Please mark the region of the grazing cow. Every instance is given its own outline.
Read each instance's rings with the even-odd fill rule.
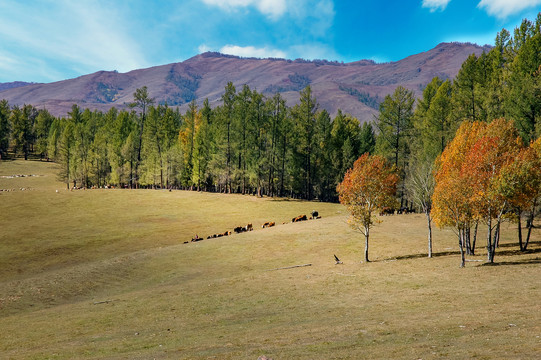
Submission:
[[[393,208],[388,207],[384,207],[379,214],[381,216],[390,215],[394,215],[395,211]]]
[[[307,216],[305,215],[301,215],[297,216],[298,217],[292,219],[292,222],[296,222],[303,221],[307,220]]]
[[[397,214],[406,214],[414,212],[410,210],[406,207],[403,207],[397,210]]]
[[[200,237],[196,234],[194,238],[193,237],[191,241],[194,242],[200,241],[204,239]]]
[[[318,212],[319,211],[315,211],[315,210],[311,212],[311,219],[317,219],[319,215]]]
[[[245,228],[245,231],[251,231],[253,230],[253,226],[252,223],[248,223]]]
[[[268,225],[268,227],[272,227],[275,226],[275,222],[270,222]]]
[[[244,227],[240,226],[236,227],[234,229],[235,234],[236,233],[240,233],[244,231]]]
[[[262,228],[270,227],[269,226],[270,222],[265,222],[262,226]]]

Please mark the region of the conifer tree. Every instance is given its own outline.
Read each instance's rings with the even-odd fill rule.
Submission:
[[[0,101],[0,160],[6,159],[10,141],[11,132],[10,119],[9,121],[10,115],[10,108],[8,103],[5,99]]]
[[[134,97],[134,101],[128,105],[133,108],[137,107],[140,109],[139,128],[138,140],[137,149],[137,160],[135,164],[135,170],[134,174],[135,180],[135,187],[139,187],[139,173],[138,169],[142,160],[141,156],[143,136],[146,117],[147,110],[149,106],[153,104],[155,100],[149,96],[147,87],[143,86],[142,88],[138,88],[133,95]]]
[[[52,123],[54,118],[46,109],[38,110],[38,114],[34,126],[34,130],[36,138],[36,151],[40,154],[40,158],[47,157],[48,144],[47,144],[49,133],[50,127]]]
[[[297,184],[297,189],[305,199],[313,199],[313,181],[314,171],[313,167],[314,161],[314,135],[316,115],[318,105],[312,94],[311,87],[308,86],[300,92],[300,103],[294,106],[291,111],[295,126],[296,144],[294,151],[295,169]]]

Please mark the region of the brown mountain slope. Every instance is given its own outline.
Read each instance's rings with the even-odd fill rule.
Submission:
[[[5,98],[13,105],[32,104],[40,108],[46,108],[57,116],[64,116],[75,102],[81,107],[105,111],[112,107],[124,108],[126,103],[133,101],[133,94],[138,87],[147,86],[150,94],[158,102],[181,107],[182,112],[193,98],[200,103],[207,97],[213,106],[219,105],[226,83],[232,81],[239,91],[244,83],[268,96],[280,91],[290,107],[298,101],[300,90],[310,83],[321,110],[325,109],[334,116],[339,108],[363,121],[370,121],[377,112],[379,102],[399,85],[405,86],[420,95],[423,88],[433,77],[454,78],[463,62],[472,52],[478,55],[491,48],[464,43],[442,43],[429,51],[411,56],[396,62],[379,64],[366,60],[346,64],[321,60],[317,61],[242,58],[214,53],[206,53],[198,55],[183,62],[136,70],[124,73],[102,71],[72,79],[46,84],[35,84],[0,91],[0,99]]]
[[[0,83],[0,91],[8,89],[20,87],[29,85],[34,83],[22,82],[20,81],[16,81],[14,82]]]

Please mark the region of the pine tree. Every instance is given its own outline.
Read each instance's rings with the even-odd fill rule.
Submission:
[[[230,81],[226,86],[225,92],[222,97],[223,103],[223,115],[226,128],[226,184],[227,192],[231,193],[232,190],[231,185],[231,163],[232,159],[231,146],[231,126],[233,115],[233,106],[236,92],[235,88]]]
[[[7,100],[1,100],[0,103],[0,160],[7,158],[7,153],[9,148],[11,132],[10,117],[10,108]]]
[[[405,189],[404,185],[405,177],[405,170],[408,164],[411,147],[410,143],[413,132],[413,106],[415,99],[412,91],[408,90],[401,86],[398,86],[392,95],[387,95],[384,100],[380,105],[380,112],[376,120],[375,125],[379,132],[376,142],[376,153],[381,154],[391,161],[399,171],[401,182],[400,196],[401,200],[400,207],[404,207],[405,195]]]
[[[24,105],[22,109],[16,106],[12,109],[10,118],[14,148],[16,152],[22,152],[26,161],[29,155],[32,150],[34,138],[35,138],[33,130],[35,119],[37,115],[37,111],[32,105]]]
[[[36,151],[40,153],[40,158],[46,157],[48,159],[47,153],[48,147],[48,142],[49,131],[54,118],[46,109],[38,110],[38,114],[34,126],[34,130],[36,138]]]
[[[284,173],[280,164],[281,152],[280,141],[288,136],[281,131],[286,120],[287,114],[286,115],[287,109],[285,104],[285,100],[281,97],[280,93],[276,93],[272,98],[268,100],[267,105],[270,114],[269,125],[269,144],[267,153],[268,173],[268,179],[269,195],[273,196],[278,193],[282,196],[283,189],[277,190],[277,183],[284,177],[279,175]],[[283,156],[285,161],[285,153]]]
[[[359,155],[366,153],[373,154],[375,150],[376,140],[376,136],[373,128],[371,124],[366,122],[362,124],[359,135],[359,152],[358,150]]]
[[[315,137],[314,141],[316,154],[315,159],[315,165],[316,173],[314,186],[317,195],[320,200],[329,201],[336,198],[335,187],[336,189],[336,184],[333,180],[333,168],[331,160],[330,151],[332,144],[332,139],[331,134],[332,124],[330,116],[326,110],[323,110],[318,113],[316,120]]]
[[[387,157],[397,168],[405,162],[409,151],[409,142],[413,127],[412,123],[414,98],[413,92],[402,87],[398,86],[392,95],[387,95],[384,100],[380,105],[380,112],[376,120],[375,125],[379,132],[376,143],[376,151],[381,154]]]
[[[296,136],[296,146],[294,150],[295,168],[297,184],[297,191],[301,192],[303,197],[309,200],[313,198],[313,181],[314,171],[313,167],[314,159],[313,145],[316,114],[318,106],[315,99],[312,95],[311,87],[308,86],[300,92],[300,103],[294,106],[291,111],[295,127],[294,131]]]
[[[135,187],[139,187],[139,174],[138,170],[142,159],[141,156],[143,136],[146,117],[146,113],[149,106],[153,104],[155,100],[149,96],[147,87],[143,86],[142,88],[138,88],[133,95],[134,97],[134,102],[128,105],[133,108],[135,107],[139,108],[141,112],[139,120],[139,131],[137,149],[137,160],[135,164]]]

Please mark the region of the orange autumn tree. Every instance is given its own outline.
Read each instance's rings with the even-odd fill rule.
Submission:
[[[458,237],[461,257],[461,268],[465,265],[464,247],[466,240],[467,230],[475,220],[471,200],[473,193],[467,177],[464,173],[466,168],[466,158],[469,151],[485,130],[486,124],[479,122],[464,122],[457,131],[454,138],[448,145],[435,163],[435,186],[432,200],[433,204],[432,213],[435,224],[439,227],[453,227]]]
[[[502,169],[498,185],[498,190],[508,201],[516,215],[518,238],[519,246],[521,251],[526,251],[528,246],[538,201],[541,191],[541,137],[528,147],[522,148],[513,161],[508,164]],[[527,228],[528,230],[525,242],[523,242],[521,218],[524,210],[529,210],[527,221]]]
[[[463,267],[465,262],[463,248],[465,238],[464,229],[472,219],[483,219],[487,225],[487,256],[489,262],[493,262],[501,222],[505,213],[509,208],[511,203],[520,191],[516,181],[513,181],[514,171],[512,165],[516,160],[523,146],[512,121],[508,121],[504,119],[497,119],[488,124],[479,122],[463,123],[459,129],[455,138],[446,149],[439,160],[439,166],[436,176],[436,187],[433,199],[436,212],[435,221],[440,226],[455,226],[459,236],[459,243]]]
[[[485,220],[487,227],[487,259],[490,263],[494,262],[495,251],[499,237],[499,231],[503,216],[510,207],[510,197],[505,196],[500,185],[502,181],[502,170],[512,164],[522,148],[523,144],[514,125],[513,121],[502,119],[496,119],[487,125],[482,135],[468,152],[464,174],[467,178],[473,191],[471,201],[474,205],[474,212],[477,217]],[[509,185],[516,188],[515,184]]]
[[[386,159],[380,156],[364,154],[354,162],[353,168],[347,171],[342,182],[337,187],[340,203],[346,206],[351,215],[348,222],[353,228],[360,231],[365,237],[365,261],[369,262],[368,254],[369,238],[370,230],[375,221],[375,210],[388,206],[394,206],[396,201],[395,197],[397,185],[399,178],[395,166],[386,161]]]

